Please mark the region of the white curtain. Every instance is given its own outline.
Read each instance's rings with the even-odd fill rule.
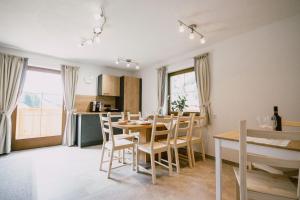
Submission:
[[[21,95],[24,83],[27,67],[27,63],[28,59],[11,55],[4,54],[0,53],[0,154],[10,153],[11,149],[11,132],[12,128],[11,121],[11,116],[14,110]]]
[[[64,94],[64,100],[66,112],[66,120],[64,133],[63,140],[63,145],[71,146],[75,144],[75,118],[73,114],[75,110],[75,96],[78,79],[78,75],[79,67],[76,67],[63,65],[61,68],[63,84]]]
[[[196,80],[197,85],[197,89],[199,100],[199,105],[201,105],[200,110],[200,114],[207,117],[206,119],[207,119],[206,123],[210,123],[211,115],[210,94],[210,71],[209,67],[208,54],[204,54],[194,58],[194,64]]]
[[[164,106],[166,98],[165,99],[166,93],[166,74],[167,68],[165,67],[160,67],[162,68],[158,68],[157,73],[157,78],[158,76],[157,83],[157,87],[158,95],[157,93],[158,101],[158,105],[157,110],[158,114],[166,114],[166,109],[164,109]]]

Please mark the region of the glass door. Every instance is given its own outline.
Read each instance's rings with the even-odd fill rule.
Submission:
[[[21,98],[13,116],[13,121],[14,125],[12,147],[13,150],[25,149],[56,145],[61,144],[63,126],[63,91],[60,71],[40,68],[30,67],[27,73]]]

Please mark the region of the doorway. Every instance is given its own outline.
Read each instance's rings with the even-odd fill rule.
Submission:
[[[58,145],[62,143],[63,124],[64,120],[63,103],[63,89],[61,77],[61,72],[57,70],[48,69],[33,67],[29,67],[27,72],[21,97],[17,107],[14,112],[12,117],[13,123],[12,150],[19,150]]]

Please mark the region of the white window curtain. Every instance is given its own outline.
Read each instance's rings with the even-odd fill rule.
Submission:
[[[13,112],[17,105],[19,99],[22,93],[25,78],[27,69],[27,63],[28,59],[11,55],[4,54],[0,53],[0,154],[10,153],[11,149],[11,133],[12,127],[11,120],[11,116]]]
[[[157,110],[158,114],[166,114],[166,109],[164,107],[165,102],[166,98],[166,75],[167,69],[164,65],[164,67],[158,68],[157,71],[157,77],[158,77],[157,81],[158,101]]]
[[[75,144],[75,118],[73,114],[75,110],[75,98],[76,90],[78,79],[78,75],[79,67],[68,66],[66,65],[62,65],[61,69],[62,75],[64,94],[64,102],[66,111],[66,118],[64,134],[63,139],[63,145],[71,146]]]
[[[206,124],[209,124],[211,121],[211,115],[210,94],[210,73],[208,57],[208,53],[201,55],[194,58],[194,64],[196,80],[198,96],[199,97],[200,113],[201,116],[206,116]]]

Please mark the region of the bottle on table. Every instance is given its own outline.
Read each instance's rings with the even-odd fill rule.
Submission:
[[[277,131],[282,131],[282,127],[281,118],[278,113],[278,106],[274,106],[274,115],[272,117],[273,125],[273,129]]]

